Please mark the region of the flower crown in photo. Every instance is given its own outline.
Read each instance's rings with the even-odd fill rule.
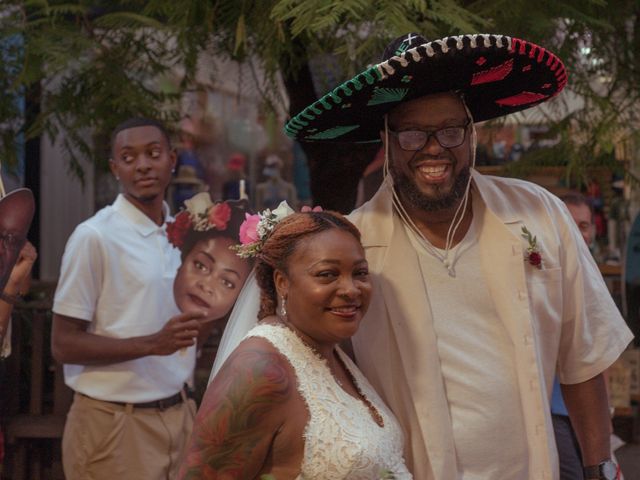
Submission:
[[[241,224],[239,232],[240,244],[230,247],[242,258],[246,258],[255,257],[261,250],[265,242],[276,226],[281,220],[296,212],[283,200],[275,210],[266,209],[262,212],[254,215],[245,214],[245,221]],[[313,208],[306,206],[301,208],[301,212],[322,211],[321,207],[317,206]]]
[[[181,210],[175,217],[174,222],[167,223],[167,234],[169,242],[179,249],[183,245],[188,232],[191,230],[202,232],[208,231],[214,229],[221,231],[226,230],[229,221],[231,217],[231,209],[229,205],[223,202],[217,203],[212,202],[209,193],[202,192],[195,195],[191,198],[185,201],[185,209]]]

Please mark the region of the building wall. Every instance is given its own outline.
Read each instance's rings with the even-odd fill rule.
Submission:
[[[94,172],[93,165],[88,162],[83,166],[85,171],[85,181],[84,185],[69,170],[60,141],[53,145],[45,134],[41,139],[41,201],[39,206],[40,212],[41,232],[39,258],[40,262],[40,279],[47,281],[56,280],[59,273],[61,258],[68,238],[76,226],[94,213]]]

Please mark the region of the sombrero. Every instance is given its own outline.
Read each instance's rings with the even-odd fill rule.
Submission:
[[[456,91],[462,94],[475,122],[487,120],[530,108],[557,95],[567,82],[567,74],[561,60],[551,52],[531,42],[503,35],[478,34],[447,37],[429,42],[418,34],[408,34],[393,41],[385,51],[382,62],[371,67],[345,82],[306,108],[287,123],[285,129],[288,136],[303,141],[368,142],[379,141],[379,132],[383,129],[384,115],[401,103],[427,95],[449,91]]]

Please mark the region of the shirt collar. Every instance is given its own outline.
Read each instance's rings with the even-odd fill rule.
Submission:
[[[506,190],[498,186],[495,182],[491,182],[488,177],[473,169],[471,170],[473,183],[475,187],[474,191],[479,194],[486,207],[491,211],[505,224],[511,223],[515,223],[521,220],[521,214],[517,209],[513,208],[513,197],[509,194],[510,190]]]
[[[166,231],[166,221],[170,219],[170,213],[168,204],[163,201],[163,213],[164,221],[162,225],[158,226],[153,221],[126,198],[123,194],[120,193],[113,204],[113,208],[130,222],[140,235],[146,237],[159,230]]]
[[[350,219],[356,222],[362,234],[362,242],[364,247],[383,246],[389,245],[393,229],[393,217],[397,214],[393,211],[391,190],[392,182],[387,178],[371,200],[350,215]],[[480,197],[486,208],[492,211],[504,224],[519,222],[520,214],[511,206],[512,199],[501,190],[495,186],[486,178],[474,169],[471,169],[472,181],[472,192]]]

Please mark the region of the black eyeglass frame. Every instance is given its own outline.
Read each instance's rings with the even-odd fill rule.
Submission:
[[[400,131],[395,131],[388,128],[388,132],[394,136],[398,142],[398,144],[402,150],[411,152],[420,151],[428,144],[431,137],[435,137],[436,140],[441,147],[446,149],[455,148],[463,144],[466,138],[468,128],[471,123],[471,119],[467,118],[467,119],[464,125],[450,125],[434,130],[423,130],[414,128]],[[399,135],[405,132],[418,132],[425,133],[426,137],[423,144],[419,147],[415,149],[407,149],[403,147],[400,141]],[[443,145],[441,141],[438,137],[438,133],[451,128],[462,128],[464,131],[460,142],[452,145]]]

